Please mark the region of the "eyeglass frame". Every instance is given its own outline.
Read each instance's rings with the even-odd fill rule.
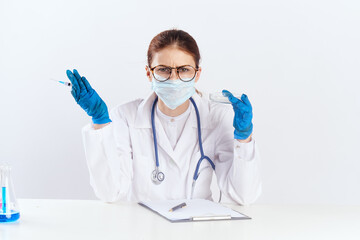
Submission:
[[[164,82],[170,79],[173,71],[172,70],[175,69],[176,69],[177,76],[178,76],[181,81],[185,82],[189,82],[193,80],[196,76],[197,72],[198,72],[199,68],[196,67],[196,68],[190,65],[183,65],[176,67],[172,67],[164,65],[158,65],[151,68],[150,66],[149,69],[151,70],[152,74],[155,79],[156,80],[160,82]],[[184,67],[186,66],[189,66],[193,68],[195,71],[194,77],[189,80],[185,81],[180,78],[179,73],[179,68]],[[171,69],[171,70],[169,77],[167,79],[163,80],[159,80],[155,77],[154,72],[153,70],[157,67],[158,67],[161,66],[165,67],[169,69]]]

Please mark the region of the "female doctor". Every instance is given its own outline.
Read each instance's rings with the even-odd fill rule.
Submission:
[[[200,55],[196,41],[185,31],[172,29],[160,33],[152,39],[147,54],[146,75],[151,83],[153,91],[146,99],[137,99],[116,107],[109,113],[105,103],[91,86],[85,77],[80,75],[76,69],[66,72],[72,84],[72,94],[76,101],[92,119],[92,123],[83,127],[82,132],[86,158],[90,175],[90,183],[98,198],[106,202],[112,202],[120,200],[134,201],[193,198],[212,199],[210,187],[214,170],[219,188],[229,199],[239,204],[246,205],[254,202],[261,194],[260,159],[252,132],[252,106],[244,93],[240,100],[224,89],[223,94],[229,98],[232,106],[210,102],[205,94],[198,91],[194,86],[201,76]]]

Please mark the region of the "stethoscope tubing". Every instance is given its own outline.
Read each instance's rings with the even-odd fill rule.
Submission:
[[[158,151],[157,144],[157,140],[155,127],[154,116],[155,115],[154,113],[156,104],[158,101],[158,97],[156,97],[153,103],[151,113],[152,130],[153,134],[153,138],[155,154],[156,164],[156,168],[159,168]]]
[[[199,147],[200,149],[201,157],[198,161],[195,172],[194,173],[193,180],[196,181],[199,175],[199,170],[202,160],[205,159],[210,163],[213,169],[214,170],[215,170],[215,166],[213,162],[209,157],[205,156],[203,149],[202,143],[201,130],[200,116],[199,113],[197,106],[195,102],[191,97],[190,100],[194,106],[197,117],[198,136]]]
[[[199,145],[201,156],[199,160],[198,161],[193,177],[193,187],[199,175],[199,169],[203,159],[206,159],[210,164],[213,170],[215,170],[215,165],[211,159],[207,156],[204,154],[202,142],[201,131],[200,115],[196,104],[192,97],[190,97],[190,100],[194,106],[197,118],[198,138]],[[156,97],[153,103],[151,111],[151,119],[154,144],[155,155],[156,169],[158,173],[159,171],[159,163],[158,150],[156,133],[154,116],[156,103],[158,102],[158,97]]]

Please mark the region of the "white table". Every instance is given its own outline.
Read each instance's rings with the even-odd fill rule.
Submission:
[[[34,239],[38,240],[71,239],[94,239],[98,240],[109,239],[115,239],[119,240],[128,239],[215,239],[219,240],[228,239],[245,240],[258,239],[264,240],[327,239],[343,239],[347,240],[354,239],[360,240],[360,206],[286,205],[254,205],[245,207],[241,206],[230,206],[233,208],[253,218],[249,220],[173,223],[134,203],[123,203],[111,204],[93,200],[59,200],[37,199],[19,199],[20,212],[21,216],[17,223],[0,223],[0,240],[20,240]]]

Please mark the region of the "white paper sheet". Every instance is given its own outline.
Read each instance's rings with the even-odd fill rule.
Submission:
[[[144,201],[140,203],[146,206],[154,211],[170,220],[174,221],[181,220],[190,220],[194,217],[213,216],[230,216],[233,218],[240,218],[249,219],[249,217],[222,205],[208,200],[202,199],[191,199],[193,200],[185,199],[180,200],[176,200],[156,201]],[[169,213],[170,209],[182,203],[185,202],[187,206]]]

